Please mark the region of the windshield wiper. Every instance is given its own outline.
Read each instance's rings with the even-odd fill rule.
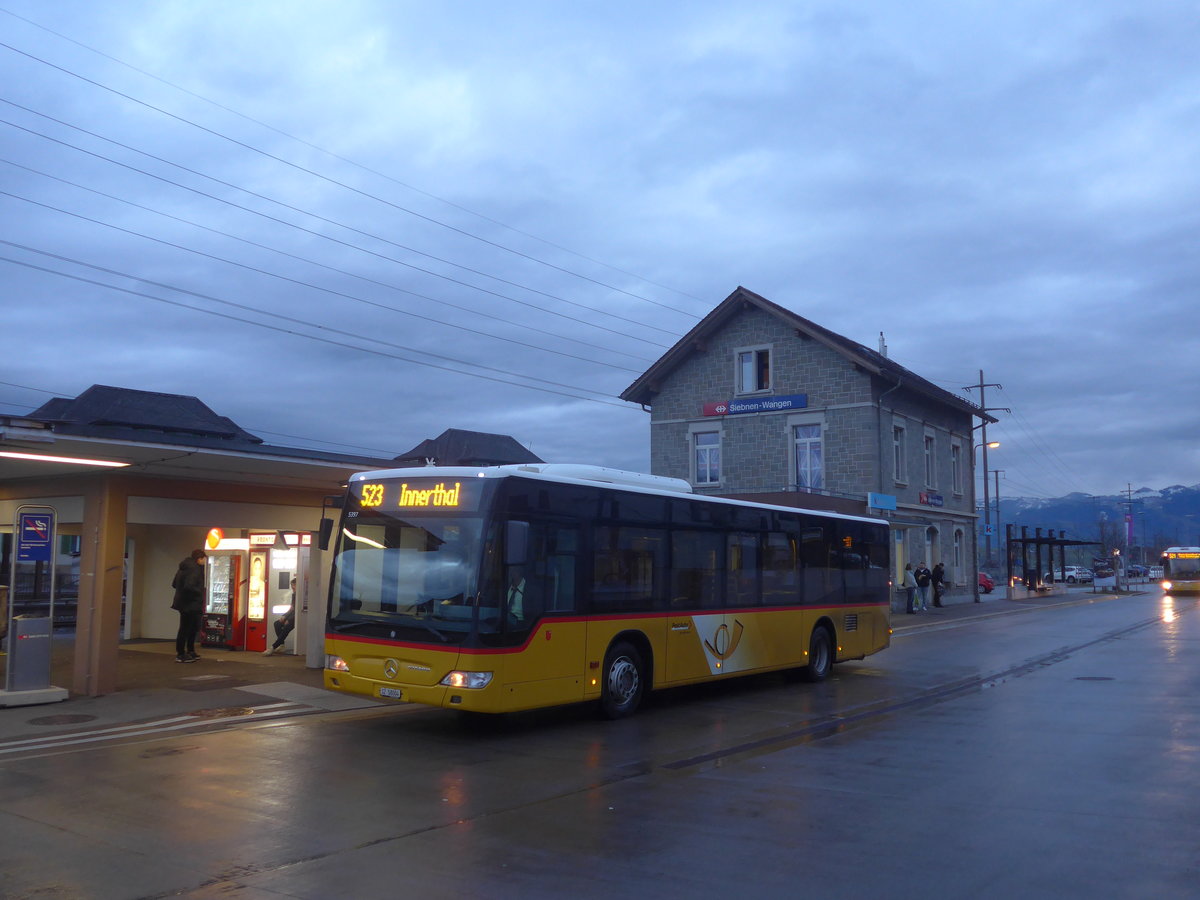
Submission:
[[[365,625],[376,624],[368,621],[354,621],[350,622],[347,622],[335,624],[331,624],[331,629],[336,632],[342,632]]]
[[[441,632],[422,618],[414,617],[414,620],[444,643],[448,642],[448,638]]]

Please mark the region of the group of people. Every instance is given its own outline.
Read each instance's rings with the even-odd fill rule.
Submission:
[[[942,597],[947,587],[944,564],[939,562],[931,571],[922,561],[915,568],[912,563],[906,564],[903,584],[906,594],[906,610],[908,614],[930,610],[932,592],[932,607],[942,607]]]
[[[176,639],[176,663],[190,663],[201,659],[195,651],[195,641],[200,630],[205,599],[205,566],[207,555],[203,550],[198,549],[191,552],[190,556],[180,562],[172,584],[175,593],[172,606],[179,614],[179,626]],[[274,622],[276,640],[272,646],[263,651],[264,655],[272,655],[280,651],[295,624],[295,601],[297,580],[294,575],[290,580],[291,603],[287,610]]]

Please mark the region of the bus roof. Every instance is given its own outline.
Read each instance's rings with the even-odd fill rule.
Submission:
[[[825,517],[887,525],[891,524],[887,519],[790,506],[762,503],[694,493],[686,480],[605,467],[580,464],[515,464],[483,467],[446,467],[426,466],[379,470],[357,473],[351,477],[350,482],[419,477],[496,478],[516,477],[561,483],[596,485],[647,494],[684,497],[701,501],[750,508],[816,514]]]

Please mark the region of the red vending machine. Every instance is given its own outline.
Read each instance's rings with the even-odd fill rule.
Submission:
[[[267,618],[269,585],[268,568],[269,549],[251,549],[249,555],[248,593],[246,619],[245,650],[261,652],[266,649],[269,623]]]
[[[237,604],[241,557],[241,553],[215,554],[211,552],[207,558],[207,594],[201,629],[201,641],[204,646],[232,648],[237,645],[236,625],[237,621]]]

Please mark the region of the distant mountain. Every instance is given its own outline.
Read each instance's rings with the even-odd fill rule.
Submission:
[[[1003,537],[1005,524],[1013,524],[1016,533],[1021,525],[1027,526],[1029,536],[1033,536],[1034,528],[1041,527],[1043,535],[1052,529],[1057,533],[1065,531],[1068,538],[1101,542],[1107,552],[1114,547],[1126,548],[1126,513],[1133,516],[1133,540],[1130,546],[1135,549],[1145,545],[1148,557],[1156,556],[1163,547],[1175,545],[1200,545],[1200,484],[1190,486],[1174,485],[1158,491],[1144,487],[1132,492],[1106,496],[1073,493],[1056,499],[1000,498],[1001,526],[999,533]]]

